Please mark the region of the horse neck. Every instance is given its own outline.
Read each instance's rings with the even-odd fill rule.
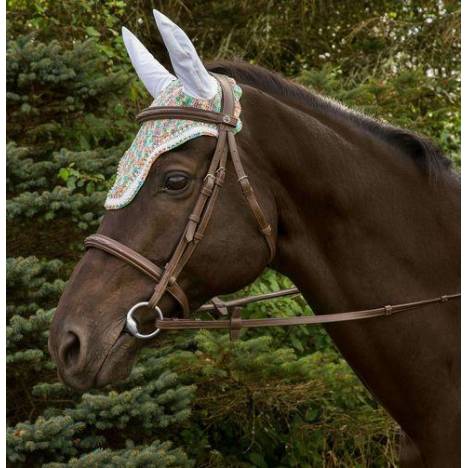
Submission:
[[[272,107],[264,113],[275,116],[272,120],[258,119],[255,134],[265,135],[257,145],[264,152],[260,159],[268,161],[270,167],[261,171],[269,173],[270,191],[274,194],[278,212],[278,251],[274,267],[289,276],[304,291],[310,291],[310,300],[319,311],[339,310],[343,308],[363,307],[384,303],[401,302],[458,291],[459,271],[459,179],[451,172],[443,168],[432,178],[420,167],[411,155],[353,122],[344,111],[333,116],[317,109],[306,114],[271,98],[266,105]]]
[[[278,251],[273,267],[292,278],[316,313],[338,312],[413,301],[459,291],[459,183],[454,175],[440,173],[437,182],[432,181],[409,155],[346,119],[346,115],[324,115],[318,110],[304,113],[272,98],[263,97],[263,103],[254,106],[272,119],[256,119],[254,127],[258,148],[262,148],[262,160],[268,160],[268,167],[261,168],[275,198],[278,212]],[[429,382],[451,395],[456,405],[458,393],[446,385],[446,366],[457,360],[458,338],[456,304],[450,303],[441,310],[439,306],[387,318],[331,325],[327,329],[344,356],[361,378],[411,436],[419,437],[413,421],[421,421],[426,413],[422,409],[438,401],[438,394],[414,392],[424,378],[417,370],[418,366],[441,367],[441,373]],[[394,364],[395,358],[402,355],[411,357],[407,362]]]

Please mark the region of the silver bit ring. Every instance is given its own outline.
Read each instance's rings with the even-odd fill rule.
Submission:
[[[144,334],[140,333],[138,329],[138,325],[137,321],[133,318],[133,313],[140,308],[149,306],[149,302],[145,301],[134,304],[135,305],[128,311],[126,321],[126,330],[133,336],[140,339],[150,339],[156,336],[162,329],[156,328],[151,334]],[[163,314],[160,308],[157,306],[153,309],[157,314],[159,319],[162,320],[164,319]]]

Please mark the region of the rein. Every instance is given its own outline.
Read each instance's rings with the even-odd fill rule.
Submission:
[[[461,297],[460,293],[442,296],[430,299],[393,305],[388,305],[377,308],[355,311],[309,316],[299,316],[283,318],[244,319],[240,318],[241,305],[299,293],[296,287],[258,296],[250,296],[224,303],[220,302],[232,311],[230,319],[212,320],[167,319],[161,318],[156,320],[157,329],[175,330],[196,329],[226,329],[230,331],[231,340],[237,339],[241,328],[256,328],[282,326],[309,325],[316,325],[358,320],[384,316],[390,316],[396,313],[420,308],[431,304],[447,302]],[[216,309],[220,306],[206,304],[199,309],[199,311]]]
[[[85,247],[100,249],[128,263],[157,282],[150,300],[135,304],[127,313],[126,330],[136,338],[149,339],[154,337],[162,330],[205,329],[226,329],[230,331],[231,339],[237,339],[242,328],[324,324],[386,316],[436,303],[441,303],[460,298],[462,294],[452,294],[430,299],[364,310],[313,316],[300,316],[285,318],[244,319],[240,317],[241,306],[250,303],[300,293],[296,287],[256,296],[250,296],[226,302],[216,297],[199,309],[200,312],[216,310],[222,316],[230,315],[230,319],[210,320],[187,319],[190,309],[186,294],[177,282],[178,277],[203,237],[214,209],[219,192],[224,182],[227,160],[230,155],[243,195],[269,250],[269,263],[275,257],[275,243],[271,227],[265,216],[243,167],[237,148],[234,131],[238,121],[234,114],[234,97],[232,87],[224,75],[214,75],[222,88],[222,103],[221,112],[207,111],[191,107],[149,107],[136,116],[139,123],[151,120],[164,119],[183,119],[216,124],[218,129],[218,141],[198,197],[183,233],[170,259],[162,269],[142,255],[125,245],[107,236],[100,234],[94,234],[85,239]],[[152,308],[156,314],[155,330],[149,334],[140,334],[134,314],[137,310],[144,307]],[[167,292],[181,305],[185,319],[166,319],[158,305],[162,297]]]

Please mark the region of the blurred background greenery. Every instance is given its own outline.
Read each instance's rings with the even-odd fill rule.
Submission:
[[[286,467],[397,466],[397,428],[354,376],[322,329],[303,327],[247,332],[232,346],[224,333],[197,333],[166,336],[160,348],[146,350],[127,382],[80,396],[58,382],[47,349],[48,324],[72,267],[82,253],[82,239],[95,230],[103,213],[103,201],[119,159],[137,131],[134,115],[151,101],[129,65],[120,35],[120,26],[127,25],[167,67],[171,67],[151,15],[152,7],[163,11],[186,31],[205,60],[238,58],[267,67],[352,107],[431,137],[460,166],[460,4],[452,1],[220,0],[216,1],[86,0],[7,0],[7,288],[7,401],[8,411],[7,458],[10,466],[119,466]],[[312,312],[300,297],[247,307],[245,317],[286,316]],[[288,280],[269,270],[246,292],[258,293],[289,285]]]

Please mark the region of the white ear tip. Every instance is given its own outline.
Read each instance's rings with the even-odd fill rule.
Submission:
[[[192,96],[204,99],[210,99],[217,93],[217,82],[206,70],[191,41],[183,30],[168,18],[154,8],[153,13],[158,28],[168,51],[175,73],[182,83],[184,91],[188,94]]]
[[[163,37],[168,34],[172,35],[175,34],[181,34],[187,41],[191,41],[190,40],[182,29],[170,19],[159,11],[154,9],[153,12],[156,24],[160,32]]]
[[[127,48],[133,43],[139,42],[139,41],[136,37],[130,30],[125,27],[122,27],[122,37],[125,44]]]
[[[121,29],[122,33],[122,37],[125,39],[130,38],[135,35],[132,34],[131,31],[124,26]]]
[[[162,24],[166,23],[167,24],[174,24],[170,19],[156,9],[153,9],[153,14],[158,27]]]

